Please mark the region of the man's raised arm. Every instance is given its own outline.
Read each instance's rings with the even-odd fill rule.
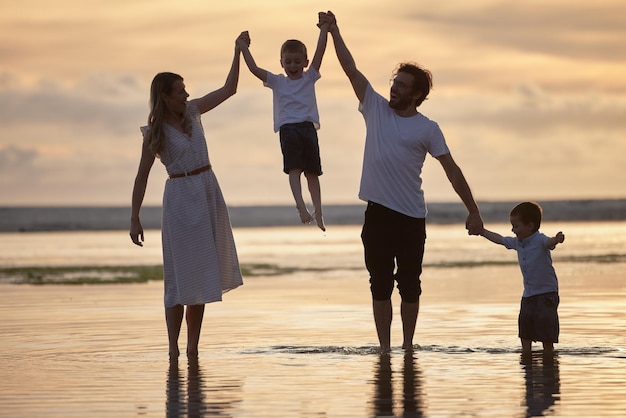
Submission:
[[[368,84],[368,81],[365,77],[357,68],[355,62],[340,33],[334,14],[329,11],[322,16],[320,15],[320,19],[329,19],[331,22],[329,28],[333,41],[338,59],[344,71],[348,77],[351,83],[355,93],[360,102],[363,102],[366,88]]]

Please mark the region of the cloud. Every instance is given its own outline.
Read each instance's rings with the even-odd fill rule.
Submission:
[[[600,1],[592,3],[585,2],[555,1],[547,3],[540,1],[512,2],[489,1],[480,3],[455,2],[453,8],[446,4],[421,9],[407,16],[411,19],[416,20],[430,27],[436,27],[438,32],[451,33],[467,41],[477,44],[498,45],[503,48],[511,48],[527,53],[540,53],[578,59],[597,59],[605,61],[622,62],[626,57],[626,50],[622,47],[626,32],[623,20],[626,7],[621,1]]]
[[[33,163],[39,154],[37,150],[17,147],[17,146],[10,145],[0,148],[0,174],[0,181],[4,176],[4,174],[17,172],[21,175],[29,171],[33,165]]]
[[[520,83],[515,90],[498,94],[435,92],[422,111],[440,123],[455,155],[476,192],[481,199],[516,198],[516,193],[553,199],[555,189],[569,197],[576,192],[584,196],[596,193],[601,197],[617,195],[625,179],[621,169],[626,163],[622,142],[626,130],[623,123],[626,106],[623,99],[611,95],[561,94],[530,83]],[[0,88],[1,103],[17,106],[9,112],[1,112],[5,128],[0,139],[0,162],[5,169],[0,171],[0,181],[4,186],[3,204],[62,200],[68,204],[127,204],[139,157],[140,143],[137,127],[144,122],[147,112],[143,90],[135,78],[103,74],[84,78],[73,84],[39,82],[33,87],[12,85],[11,89]],[[291,199],[284,174],[277,136],[272,130],[271,91],[255,84],[241,89],[238,94],[203,117],[211,159],[230,204],[271,203],[290,203]],[[365,127],[352,92],[344,85],[347,95],[325,94],[335,86],[322,86],[317,94],[323,126],[319,133],[323,167],[322,186],[326,202],[355,202],[358,188]],[[439,166],[430,160],[425,170],[425,188],[430,199],[454,200],[454,194]],[[146,204],[160,204],[166,171],[156,162],[146,197]],[[538,172],[520,183],[520,173],[530,173],[531,166]]]
[[[498,94],[490,92],[480,95],[469,93],[455,93],[451,92],[437,93],[424,105],[433,109],[439,120],[468,127],[488,126],[492,129],[515,131],[524,136],[535,136],[542,132],[552,134],[556,130],[569,130],[575,132],[612,132],[626,134],[626,97],[605,93],[575,92],[568,94],[546,90],[535,84],[527,82],[519,84],[515,90]]]
[[[439,123],[473,188],[480,199],[623,196],[626,125],[626,49],[622,48],[626,29],[620,20],[625,7],[620,1],[580,2],[531,2],[515,3],[489,0],[441,2],[417,9],[411,0],[401,0],[393,6],[376,0],[345,1],[331,6],[337,14],[343,35],[360,68],[380,93],[387,95],[389,74],[398,61],[411,60],[421,62],[434,72],[435,90],[420,110]],[[234,4],[197,2],[185,9],[175,3],[111,1],[88,6],[44,2],[33,10],[15,2],[0,18],[0,53],[3,59],[0,75],[0,162],[0,203],[128,204],[141,149],[138,128],[147,120],[149,84],[155,72],[170,70],[181,73],[193,98],[221,86],[231,63],[234,37],[242,30],[249,29],[253,38],[252,50],[259,65],[279,73],[278,48],[287,36],[301,39],[312,49],[319,34],[314,24],[320,3],[310,0],[262,3],[246,0]],[[238,94],[203,117],[211,159],[229,204],[292,202],[275,133],[272,129],[271,93],[242,65]],[[329,41],[317,90],[322,126],[319,134],[324,174],[321,179],[324,199],[327,203],[355,201],[358,188],[365,127],[353,92]],[[426,163],[424,185],[429,199],[453,200],[457,199],[437,162],[430,159]],[[145,203],[159,205],[166,173],[157,162],[150,177]]]
[[[626,6],[620,1],[602,1],[591,3],[565,1],[545,2],[532,1],[519,3],[485,0],[472,2],[442,2],[408,13],[397,22],[394,30],[403,31],[406,38],[412,40],[419,59],[436,71],[435,83],[441,88],[474,89],[500,91],[518,83],[528,81],[565,92],[572,91],[602,91],[614,94],[626,94],[626,80],[622,75],[626,70],[626,49],[622,47],[626,32],[622,17],[626,11]]]
[[[63,84],[51,79],[41,79],[32,87],[18,82],[18,77],[9,73],[4,73],[1,79],[10,81],[0,82],[0,122],[5,127],[23,126],[30,124],[65,126],[71,126],[73,130],[85,132],[95,129],[110,131],[115,134],[128,133],[130,126],[136,125],[138,120],[145,119],[147,100],[137,79],[128,75],[117,76],[110,74],[92,74],[71,84]],[[6,137],[3,142],[10,140]]]

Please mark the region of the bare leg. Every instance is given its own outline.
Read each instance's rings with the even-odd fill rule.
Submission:
[[[402,348],[408,351],[412,351],[413,347],[413,340],[419,309],[419,299],[416,303],[401,302],[401,316],[403,328],[403,343]]]
[[[290,186],[296,205],[297,210],[301,221],[303,224],[307,224],[311,222],[313,218],[307,209],[302,196],[301,183],[301,176],[302,170],[294,169],[289,172],[289,180]]]
[[[198,356],[198,346],[205,305],[187,305],[186,318],[188,331],[187,346],[187,356]]]
[[[319,179],[319,176],[314,174],[305,174],[307,180],[308,186],[314,208],[314,213],[313,215],[317,225],[322,231],[325,231],[325,225],[324,225],[322,208],[321,199],[321,191]]]
[[[379,341],[381,353],[386,353],[390,352],[391,326],[393,313],[391,299],[381,301],[373,300],[373,313]]]
[[[170,359],[178,358],[179,355],[178,340],[181,328],[184,311],[184,307],[181,305],[177,305],[169,308],[165,307],[165,312],[166,322],[169,344],[169,353]]]
[[[554,346],[552,342],[543,342],[543,346],[544,354],[550,354],[554,352]]]
[[[522,354],[527,355],[531,354],[532,352],[532,340],[528,339],[521,339],[522,347]]]

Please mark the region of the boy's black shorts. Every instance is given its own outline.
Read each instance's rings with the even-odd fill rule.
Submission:
[[[279,132],[281,149],[283,156],[283,171],[288,174],[292,170],[297,169],[301,170],[306,174],[322,175],[321,163],[317,132],[313,123],[309,122],[282,124]]]
[[[558,343],[559,331],[559,320],[557,310],[560,300],[559,296],[557,292],[548,293],[521,298],[520,311],[518,319],[519,338],[528,340],[552,343]]]

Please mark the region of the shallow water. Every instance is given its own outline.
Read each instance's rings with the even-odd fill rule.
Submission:
[[[515,254],[464,235],[461,228],[430,227],[422,301],[414,354],[406,355],[400,347],[401,330],[397,311],[392,336],[394,347],[390,356],[376,355],[376,343],[365,273],[362,267],[357,227],[347,227],[325,236],[317,231],[292,228],[273,230],[256,229],[235,231],[243,263],[265,261],[283,265],[326,266],[324,271],[300,271],[286,276],[245,278],[245,286],[226,294],[222,303],[207,305],[198,360],[189,362],[185,356],[169,364],[162,308],[162,283],[65,286],[0,285],[4,301],[0,307],[0,417],[146,417],[173,416],[272,417],[427,417],[624,416],[626,412],[626,326],[624,264],[557,260],[582,254],[620,253],[626,241],[612,242],[613,236],[625,236],[626,224],[594,225],[563,224],[567,243],[553,253],[561,287],[561,339],[556,355],[545,358],[537,351],[529,361],[521,358],[515,327],[522,282],[516,264],[497,265],[487,262],[471,268],[441,266],[446,259],[501,260]],[[21,265],[30,265],[41,256],[45,263],[126,263],[134,257],[119,255],[131,251],[138,264],[153,256],[159,263],[158,230],[149,235],[158,248],[121,247],[115,240],[126,233],[79,233],[57,236],[18,235],[37,257],[22,256]],[[184,351],[185,327],[179,340]],[[9,246],[4,234],[1,246]],[[98,245],[104,248],[98,260]],[[590,238],[583,243],[577,236]]]

